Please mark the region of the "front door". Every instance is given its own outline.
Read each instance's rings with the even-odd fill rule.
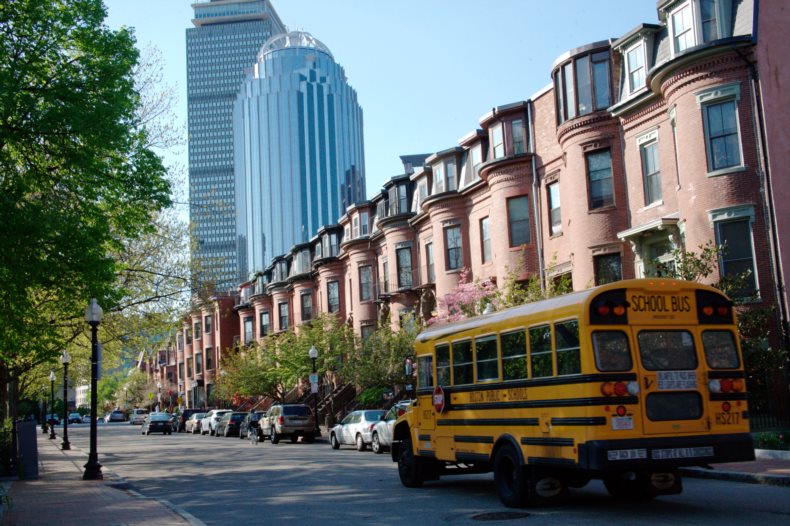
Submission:
[[[637,350],[637,366],[639,377],[643,429],[646,434],[662,434],[673,435],[681,433],[696,433],[708,430],[708,416],[705,410],[706,405],[703,395],[705,384],[705,377],[700,358],[698,343],[692,331],[687,328],[649,327],[633,327],[633,335]]]

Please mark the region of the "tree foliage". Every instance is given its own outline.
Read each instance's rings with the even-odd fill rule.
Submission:
[[[138,56],[130,30],[112,31],[102,24],[106,13],[100,0],[24,0],[0,3],[0,103],[0,232],[5,242],[0,257],[0,353],[3,371],[7,377],[57,356],[65,345],[84,334],[86,327],[82,317],[88,298],[96,297],[106,310],[112,310],[128,293],[116,279],[119,266],[112,254],[122,251],[125,243],[153,230],[152,217],[170,203],[170,188],[161,159],[150,149],[145,126],[140,125],[138,112],[140,101],[133,75]]]

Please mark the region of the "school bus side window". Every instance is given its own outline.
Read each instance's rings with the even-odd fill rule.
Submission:
[[[418,387],[433,387],[433,357],[429,355],[425,356],[421,356],[417,358],[417,381]]]
[[[632,360],[629,348],[628,339],[625,333],[621,331],[595,331],[592,335],[592,340],[596,365],[597,369],[603,372],[612,372],[627,371],[632,369]]]
[[[552,357],[551,334],[550,325],[534,327],[529,329],[530,355],[532,378],[536,378],[552,376],[553,372]]]
[[[450,384],[450,350],[449,345],[445,344],[437,345],[435,349],[436,357],[436,366],[437,372],[436,385],[441,386],[445,386]]]
[[[502,368],[503,378],[505,381],[512,380],[526,379],[528,377],[526,355],[526,334],[524,330],[507,333],[501,335]]]
[[[554,327],[555,341],[555,347],[557,355],[557,365],[558,375],[566,375],[577,374],[581,372],[579,336],[578,320],[571,320],[565,322],[555,323]]]
[[[473,362],[471,341],[452,342],[452,384],[456,385],[473,384]]]
[[[702,333],[702,340],[705,353],[706,359],[710,368],[715,369],[726,369],[739,367],[739,360],[734,338],[732,332],[728,331],[709,330]]]
[[[479,338],[475,338],[474,343],[477,368],[477,381],[480,382],[490,381],[499,379],[498,364],[497,339],[496,335],[492,335]]]

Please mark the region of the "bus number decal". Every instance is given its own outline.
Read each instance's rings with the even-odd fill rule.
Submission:
[[[647,295],[639,295],[635,294],[631,296],[631,306],[634,312],[691,312],[691,307],[690,297],[686,296]]]
[[[716,412],[715,415],[716,425],[724,425],[739,424],[739,413],[721,412]]]

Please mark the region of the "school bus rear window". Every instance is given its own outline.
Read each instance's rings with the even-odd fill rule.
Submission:
[[[621,331],[595,331],[592,335],[592,340],[595,360],[597,370],[604,372],[612,372],[627,371],[632,369],[632,360],[629,348],[627,335]]]
[[[643,365],[646,369],[655,371],[668,370],[692,370],[697,368],[697,358],[691,333],[687,331],[677,330],[669,330],[665,331],[641,331],[638,335],[639,354]]]

